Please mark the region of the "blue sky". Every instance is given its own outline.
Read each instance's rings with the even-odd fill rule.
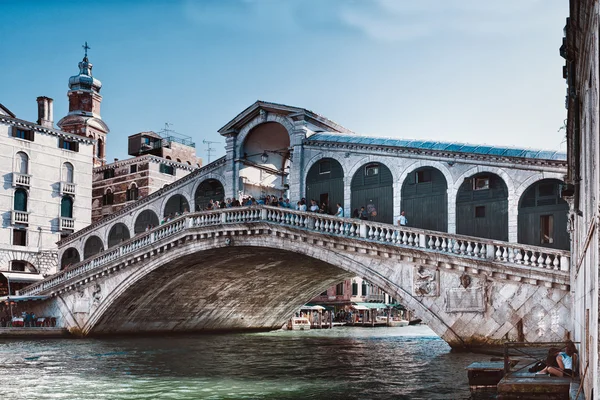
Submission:
[[[103,81],[102,117],[112,130],[107,141],[107,159],[126,157],[126,136],[145,130],[160,130],[168,121],[176,131],[191,136],[196,142],[199,156],[206,157],[202,139],[218,141],[216,157],[224,154],[224,141],[216,131],[257,99],[308,108],[360,134],[480,143],[564,150],[565,88],[562,72],[563,61],[558,54],[568,9],[568,0],[505,0],[498,2],[475,0],[274,0],[136,1],[118,0],[96,1],[32,1],[0,0],[0,40],[2,52],[0,59],[0,102],[23,119],[36,120],[36,96],[45,95],[55,99],[55,122],[67,113],[67,83],[84,54],[81,46],[86,40],[90,44],[89,59],[94,65],[94,76]]]

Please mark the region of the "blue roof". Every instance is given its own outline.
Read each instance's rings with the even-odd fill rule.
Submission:
[[[497,156],[515,157],[524,158],[566,161],[566,153],[562,152],[549,150],[529,149],[483,145],[417,140],[388,138],[324,132],[322,133],[316,133],[307,139],[313,141],[375,145],[416,149],[453,152]]]

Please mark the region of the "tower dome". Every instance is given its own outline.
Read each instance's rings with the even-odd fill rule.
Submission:
[[[98,93],[102,87],[102,83],[97,79],[92,76],[92,70],[93,64],[89,62],[88,58],[86,53],[83,59],[78,65],[80,71],[78,75],[75,75],[69,78],[69,86],[70,90],[92,90]]]

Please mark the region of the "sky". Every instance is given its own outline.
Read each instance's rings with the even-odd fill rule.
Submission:
[[[0,102],[23,120],[37,120],[36,96],[53,97],[55,123],[67,113],[68,78],[78,73],[77,63],[83,58],[82,44],[87,41],[94,76],[102,81],[102,117],[111,130],[107,140],[107,160],[127,158],[127,136],[146,130],[160,131],[168,122],[174,131],[193,137],[198,153],[206,161],[206,146],[202,140],[215,141],[212,160],[224,154],[224,139],[216,131],[258,99],[310,109],[359,134],[367,135],[562,150],[566,149],[564,125],[566,84],[562,77],[563,59],[558,55],[568,10],[568,0],[246,0],[48,1],[0,0],[0,50]]]

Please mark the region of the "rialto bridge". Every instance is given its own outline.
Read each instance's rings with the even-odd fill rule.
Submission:
[[[24,290],[20,294],[50,296],[37,313],[56,316],[60,324],[82,334],[94,334],[141,331],[179,331],[237,329],[267,329],[280,327],[296,308],[329,286],[351,276],[362,276],[388,292],[418,314],[437,333],[455,347],[495,344],[507,339],[549,342],[565,338],[569,309],[568,205],[559,196],[566,167],[565,154],[508,148],[362,137],[309,110],[258,101],[218,131],[226,138],[226,156],[58,242],[62,271]],[[330,210],[340,203],[348,216],[362,206],[368,211],[368,221],[259,206],[203,211],[208,201],[250,195],[259,198],[267,194],[289,197],[294,203],[302,197],[324,203]],[[403,209],[410,221],[407,227],[393,226]],[[176,217],[163,225],[159,222],[169,215]]]

